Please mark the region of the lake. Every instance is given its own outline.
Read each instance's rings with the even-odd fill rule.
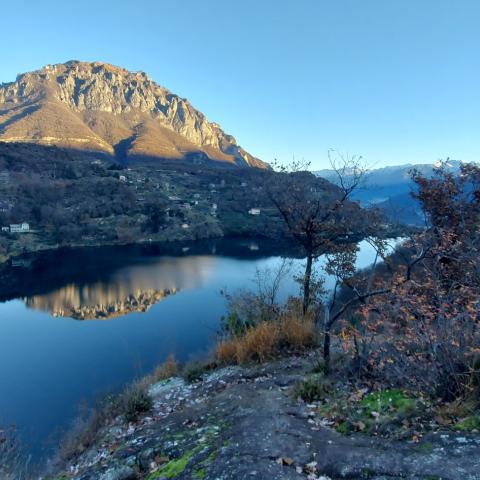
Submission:
[[[83,402],[90,404],[96,399],[110,392],[115,392],[134,379],[149,372],[172,353],[180,362],[202,357],[211,350],[220,321],[226,307],[221,291],[227,288],[230,293],[241,288],[254,288],[253,279],[256,269],[273,268],[281,262],[281,256],[292,256],[291,251],[272,242],[236,239],[167,246],[114,247],[74,251],[70,250],[46,253],[19,261],[0,276],[0,425],[15,425],[33,456],[38,459],[56,443],[62,430],[68,427]],[[369,266],[374,258],[374,251],[366,242],[362,242],[358,262],[359,267]],[[283,283],[280,293],[281,298],[299,291],[298,285],[290,278]],[[293,259],[293,268],[299,272],[304,260]]]

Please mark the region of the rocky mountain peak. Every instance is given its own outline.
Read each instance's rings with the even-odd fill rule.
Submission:
[[[194,108],[189,101],[174,94],[148,77],[145,72],[133,72],[107,63],[72,60],[62,64],[48,65],[39,70],[19,75],[15,82],[0,85],[0,141],[24,141],[103,151],[118,156],[123,160],[130,158],[195,158],[200,161],[210,159],[243,166],[266,167],[264,163],[249,154],[238,145],[234,137],[225,133],[218,124],[209,122],[205,115]]]

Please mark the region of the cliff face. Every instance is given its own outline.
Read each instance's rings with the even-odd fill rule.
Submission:
[[[214,160],[242,166],[266,168],[266,164],[249,154],[238,145],[234,137],[225,133],[218,124],[210,122],[185,99],[181,98],[154,82],[144,72],[130,72],[122,68],[99,62],[90,63],[71,61],[64,64],[50,65],[40,70],[19,75],[15,82],[0,85],[0,141],[38,143],[108,153],[123,161],[131,161],[135,159],[180,159],[187,158],[198,161]]]

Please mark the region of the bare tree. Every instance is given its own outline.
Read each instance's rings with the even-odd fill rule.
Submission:
[[[255,274],[255,281],[257,293],[261,303],[270,307],[272,307],[276,305],[278,301],[278,294],[282,283],[290,273],[292,265],[292,260],[287,258],[282,258],[279,264],[274,267],[257,268]]]
[[[362,157],[343,155],[333,151],[328,152],[331,166],[337,179],[336,186],[308,172],[309,163],[293,161],[288,167],[282,167],[278,173],[271,176],[267,186],[270,199],[280,213],[293,239],[303,249],[306,259],[306,264],[303,280],[303,312],[306,313],[311,303],[311,283],[313,262],[319,257],[329,252],[341,251],[354,240],[365,236],[368,225],[365,221],[363,211],[357,203],[350,201],[353,192],[359,187],[366,171]]]
[[[273,267],[257,268],[253,280],[256,288],[254,290],[246,289],[242,289],[237,291],[232,294],[223,289],[221,292],[228,304],[227,309],[228,315],[222,319],[222,333],[229,335],[241,335],[249,328],[266,321],[275,321],[279,318],[282,308],[279,298],[279,291],[283,281],[290,273],[292,265],[292,260],[283,257],[279,263]]]

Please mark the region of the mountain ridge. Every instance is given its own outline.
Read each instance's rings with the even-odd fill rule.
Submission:
[[[62,64],[48,65],[38,70],[18,75],[15,81],[0,84],[0,141],[32,143],[58,146],[107,154],[123,162],[161,159],[176,160],[189,160],[199,163],[212,162],[247,167],[268,168],[267,164],[247,152],[238,144],[233,136],[225,133],[217,123],[209,121],[203,113],[195,109],[188,101],[155,82],[145,72],[133,72],[104,62],[84,62],[72,60]]]
[[[459,172],[462,161],[449,159],[444,162],[440,162],[416,164],[404,164],[371,169],[368,170],[363,181],[359,187],[353,194],[353,198],[361,203],[365,207],[374,205],[384,211],[390,221],[419,226],[424,225],[425,221],[418,202],[410,195],[416,189],[410,173],[413,169],[419,172],[428,179],[434,175],[434,169],[443,164],[446,169],[454,174]],[[337,185],[339,179],[333,169],[323,169],[312,173]]]

